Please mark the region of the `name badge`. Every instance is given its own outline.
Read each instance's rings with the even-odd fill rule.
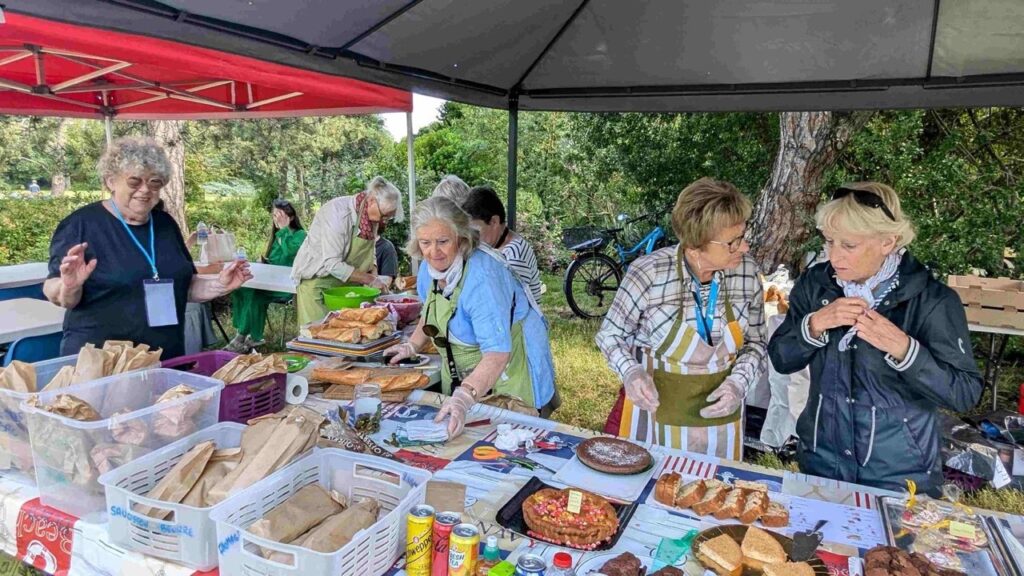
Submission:
[[[144,291],[148,325],[152,328],[177,325],[178,321],[174,290],[174,281],[170,279],[163,279],[157,280],[151,279],[144,281]]]

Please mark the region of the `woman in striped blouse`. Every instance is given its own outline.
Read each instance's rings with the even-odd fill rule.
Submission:
[[[501,253],[513,272],[529,290],[535,300],[539,301],[542,293],[542,286],[536,256],[530,244],[520,235],[506,226],[506,213],[502,202],[494,190],[488,186],[480,186],[472,189],[462,208],[470,215],[471,225],[479,231],[481,240],[495,250]]]
[[[742,407],[746,392],[758,379],[765,356],[764,302],[756,265],[747,254],[749,247],[743,237],[751,210],[750,201],[732,184],[706,178],[696,181],[681,192],[672,213],[672,226],[680,244],[653,252],[631,263],[595,340],[624,385],[604,431],[641,441],[732,459],[741,458],[742,434]]]

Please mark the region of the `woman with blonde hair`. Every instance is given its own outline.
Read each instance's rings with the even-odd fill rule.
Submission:
[[[841,186],[817,212],[816,223],[824,238],[829,260],[813,266],[798,280],[791,295],[788,316],[770,340],[769,353],[775,370],[788,375],[810,365],[811,382],[809,402],[798,420],[800,469],[810,474],[892,490],[904,488],[906,480],[913,480],[921,491],[935,491],[942,482],[937,412],[940,407],[961,413],[976,405],[983,385],[973,355],[963,305],[955,293],[932,276],[907,250],[915,236],[913,226],[903,213],[898,196],[890,186],[873,182],[858,182]]]
[[[704,177],[685,188],[679,195],[672,216],[672,226],[680,244],[653,252],[631,263],[595,340],[624,386],[606,424],[605,432],[679,449],[739,460],[742,446],[742,408],[747,389],[757,382],[765,356],[763,294],[755,263],[747,254],[749,247],[744,237],[752,204],[733,184]]]
[[[501,255],[480,244],[477,232],[471,227],[469,215],[448,198],[434,197],[419,204],[411,221],[411,233],[407,251],[411,257],[421,261],[417,288],[420,297],[425,303],[419,323],[409,340],[383,352],[392,364],[414,355],[432,340],[442,357],[442,391],[449,396],[440,410],[436,420],[449,419],[449,433],[452,438],[462,431],[468,411],[488,393],[509,395],[538,410],[546,418],[557,406],[553,366],[546,324],[537,305],[506,265]]]

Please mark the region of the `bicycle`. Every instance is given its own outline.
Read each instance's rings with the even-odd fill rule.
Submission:
[[[567,248],[573,252],[572,261],[567,268],[563,284],[563,290],[570,308],[574,314],[582,318],[599,318],[605,315],[618,288],[624,271],[631,262],[643,254],[648,254],[669,244],[665,230],[658,222],[658,217],[654,213],[627,220],[625,215],[619,215],[618,219],[622,224],[620,228],[602,229],[574,229],[588,231],[592,237],[582,242],[575,243]],[[656,226],[631,248],[626,249],[619,240],[619,234],[632,224],[647,219]],[[607,246],[613,247],[617,260],[605,253]]]

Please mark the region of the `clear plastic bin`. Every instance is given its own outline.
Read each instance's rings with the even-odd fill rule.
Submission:
[[[234,423],[220,423],[157,450],[101,476],[98,481],[105,487],[108,519],[108,532],[112,543],[146,555],[170,560],[200,571],[207,571],[216,567],[218,562],[216,525],[208,516],[215,507],[199,508],[179,503],[169,503],[145,497],[188,451],[202,442],[214,441],[218,450],[239,447],[245,425]],[[174,512],[166,519],[152,518],[136,510],[136,504]]]
[[[294,576],[329,573],[334,576],[381,576],[391,568],[405,550],[406,516],[412,507],[424,501],[429,472],[380,458],[333,449],[319,449],[219,504],[210,515],[217,525],[220,572],[226,575]],[[325,490],[338,492],[350,499],[368,497],[376,499],[382,507],[377,521],[369,528],[361,531],[344,547],[332,553],[321,553],[296,546],[283,544],[249,534],[245,529],[301,489],[311,483],[319,483]],[[286,564],[265,559],[259,552],[259,548],[282,553],[290,558]]]
[[[23,393],[0,388],[0,470],[13,470],[21,473],[10,477],[22,480],[27,480],[34,484],[32,455],[27,424],[20,405],[30,397],[31,393]],[[77,354],[34,363],[38,389],[45,387],[64,366],[74,366],[77,362]]]
[[[26,415],[41,502],[81,518],[100,519],[106,507],[103,490],[98,481],[99,475],[218,422],[220,393],[224,386],[222,381],[169,369],[154,369],[112,376],[54,391],[38,394],[40,406],[51,405],[60,395],[70,395],[89,403],[101,417],[95,421],[80,421],[53,414],[25,403],[20,406]],[[158,404],[156,399],[177,385],[185,385],[195,390],[192,394]]]

